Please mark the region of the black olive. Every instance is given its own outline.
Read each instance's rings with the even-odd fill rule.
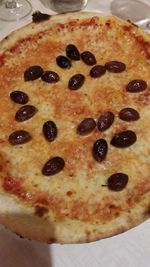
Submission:
[[[52,157],[54,158],[49,159],[45,164],[42,169],[42,174],[46,176],[51,176],[56,174],[60,172],[64,168],[65,164],[64,160],[60,157]]]
[[[10,93],[10,97],[15,103],[22,104],[26,104],[29,100],[29,98],[27,94],[21,91],[17,90],[15,91],[14,91]]]
[[[66,48],[66,54],[69,59],[77,61],[80,60],[80,55],[79,51],[75,45],[71,44],[69,44]]]
[[[71,63],[70,59],[67,58],[67,57],[60,55],[61,56],[57,56],[56,61],[58,66],[64,69],[70,69],[71,67]]]
[[[75,74],[77,75],[73,75],[70,79],[68,83],[68,86],[70,90],[77,90],[82,87],[82,84],[83,86],[85,80],[85,76],[82,74]]]
[[[37,79],[41,77],[44,71],[43,70],[40,66],[34,65],[36,66],[32,66],[25,70],[24,75],[24,80],[27,81],[32,81]]]

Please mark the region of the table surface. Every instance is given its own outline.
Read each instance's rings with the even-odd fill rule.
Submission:
[[[50,245],[42,244],[34,241],[30,241],[23,239],[21,239],[14,234],[0,226],[0,267],[77,267],[150,267],[150,220],[149,220],[123,234],[103,240],[87,244],[75,245],[60,245],[56,244]],[[4,22],[0,21],[0,39],[9,34],[13,30],[23,26],[31,21],[31,16],[17,22]],[[86,10],[98,11],[109,14],[111,13],[110,6],[112,0],[99,1],[101,0],[89,0]],[[55,13],[48,8],[48,0],[36,0],[30,1],[33,6],[33,10],[39,10],[51,14]],[[144,3],[150,4],[150,0],[143,0]]]

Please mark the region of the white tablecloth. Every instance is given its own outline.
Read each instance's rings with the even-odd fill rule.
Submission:
[[[150,220],[149,220],[139,226],[127,232],[117,236],[89,244],[75,245],[47,245],[32,241],[28,241],[24,239],[21,239],[14,234],[0,226],[0,267],[150,267]],[[0,39],[1,39],[13,30],[26,24],[31,21],[31,15],[23,20],[16,22],[4,22],[0,21]],[[99,11],[106,13],[110,13],[110,6],[111,0],[90,0],[86,10]],[[31,1],[33,6],[33,10],[39,10],[53,14],[53,12],[44,5],[44,0],[39,1],[35,0]],[[150,4],[150,0],[146,0],[142,1]]]

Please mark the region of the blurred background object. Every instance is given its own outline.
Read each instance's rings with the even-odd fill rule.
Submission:
[[[138,0],[113,0],[111,3],[111,13],[114,15],[126,20],[129,20],[135,23],[139,26],[145,29],[150,29],[150,5],[147,4]]]
[[[69,12],[78,11],[84,9],[87,4],[88,0],[49,0],[49,5],[52,10],[56,12],[62,13],[63,12]]]
[[[30,14],[32,10],[32,6],[30,2],[27,0],[3,0],[1,1],[0,2],[0,19],[6,21],[16,21],[25,17]]]

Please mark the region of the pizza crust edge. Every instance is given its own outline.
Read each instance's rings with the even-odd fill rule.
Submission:
[[[22,236],[28,239],[35,240],[48,243],[82,243],[94,241],[113,236],[124,232],[138,225],[143,222],[150,217],[150,191],[141,198],[143,199],[139,203],[135,205],[133,209],[128,213],[122,213],[119,217],[112,220],[108,223],[101,225],[94,225],[90,223],[87,223],[76,221],[56,222],[54,224],[39,217],[34,214],[34,208],[28,207],[19,202],[14,198],[10,196],[6,195],[1,196],[0,207],[1,214],[0,217],[0,223],[6,226],[5,227],[10,229],[18,235]]]

